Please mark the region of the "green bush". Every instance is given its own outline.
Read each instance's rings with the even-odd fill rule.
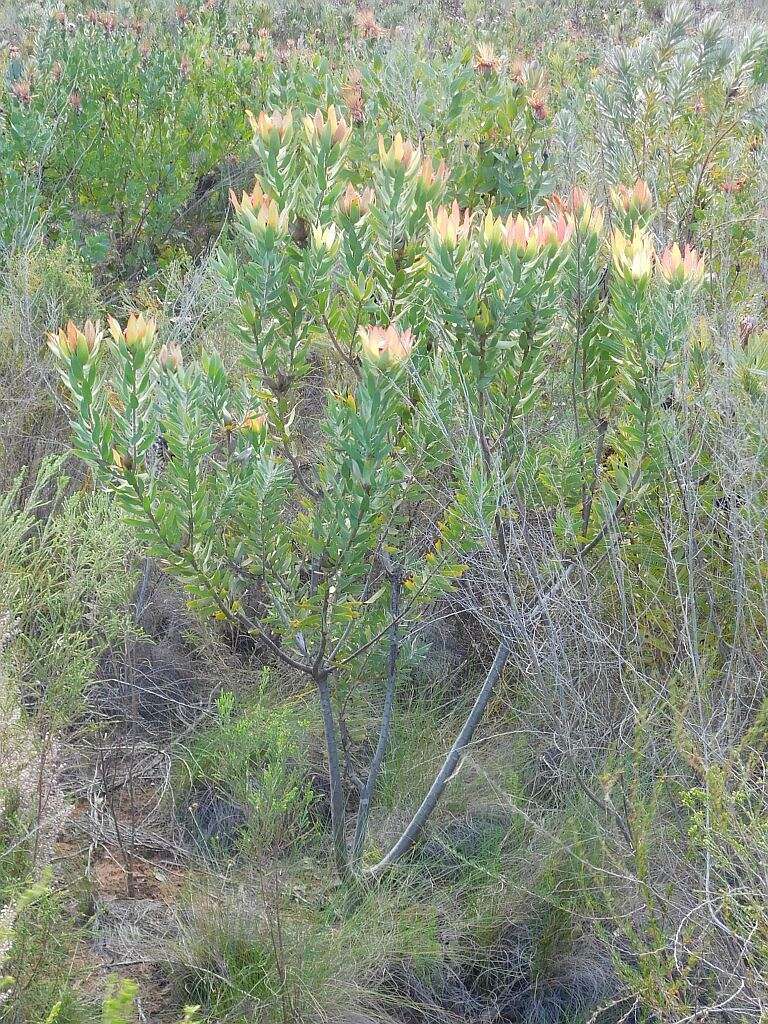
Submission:
[[[276,701],[268,669],[263,669],[256,698],[238,702],[232,693],[225,691],[219,694],[215,720],[196,734],[185,759],[184,772],[193,787],[197,783],[213,785],[217,792],[227,795],[247,813],[249,822],[239,844],[247,851],[263,851],[297,842],[309,827],[307,812],[314,797],[307,779],[303,740],[308,725],[293,705]]]

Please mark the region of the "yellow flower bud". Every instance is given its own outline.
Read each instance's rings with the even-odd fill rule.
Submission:
[[[343,116],[338,116],[335,106],[331,105],[327,110],[327,119],[319,109],[315,113],[314,117],[305,116],[304,125],[309,141],[317,143],[324,141],[331,145],[341,146],[348,140],[351,131]]]
[[[255,135],[259,137],[266,146],[276,140],[282,145],[290,134],[293,124],[292,109],[288,108],[287,112],[273,111],[270,115],[262,110],[256,118],[251,111],[245,111]]]
[[[337,231],[335,223],[324,227],[317,226],[312,229],[312,240],[315,247],[319,249],[323,248],[331,252],[335,248],[337,239]]]

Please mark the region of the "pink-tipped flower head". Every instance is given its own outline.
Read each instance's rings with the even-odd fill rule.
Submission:
[[[436,212],[429,211],[430,228],[433,236],[442,246],[452,249],[469,240],[473,218],[472,214],[469,210],[461,211],[455,199],[451,207],[440,206]]]
[[[670,284],[680,285],[687,283],[697,288],[703,279],[705,268],[704,257],[695,250],[687,245],[682,253],[679,246],[676,242],[665,250],[658,258],[659,266],[663,277]]]

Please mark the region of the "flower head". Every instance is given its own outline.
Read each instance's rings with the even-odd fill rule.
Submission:
[[[684,252],[681,252],[679,245],[675,243],[669,247],[658,257],[658,261],[662,275],[670,284],[682,284],[687,282],[696,287],[701,283],[705,271],[704,257],[695,250],[686,245]]]
[[[275,200],[264,191],[257,179],[250,193],[243,192],[240,201],[232,189],[229,194],[230,201],[237,215],[253,229],[263,231],[268,229],[273,231],[284,230],[287,224],[287,218],[285,212],[281,212]]]
[[[443,206],[439,207],[436,213],[429,210],[430,229],[433,235],[444,247],[455,248],[459,243],[466,242],[469,238],[473,219],[473,215],[468,209],[461,213],[458,204],[455,200],[450,208]]]
[[[146,317],[141,313],[131,313],[124,329],[115,318],[109,317],[108,322],[110,334],[116,342],[124,344],[129,350],[148,350],[153,341],[156,333],[156,321],[150,317]]]
[[[240,425],[240,429],[245,432],[256,433],[261,433],[266,429],[268,421],[266,414],[257,412],[252,409],[246,412]]]
[[[448,167],[443,159],[435,169],[431,156],[426,156],[421,163],[418,178],[419,183],[426,192],[430,192],[438,190],[444,185],[449,176]]]
[[[646,182],[638,178],[631,190],[622,184],[611,190],[611,198],[617,209],[625,213],[631,213],[636,212],[641,214],[649,212],[652,206],[652,198],[650,190]]]
[[[362,72],[357,68],[351,68],[346,81],[341,89],[341,95],[344,102],[347,107],[352,121],[358,124],[362,123],[364,119],[364,98],[362,86]]]
[[[638,283],[646,282],[650,277],[653,265],[654,251],[652,240],[647,232],[636,226],[633,235],[629,238],[617,229],[614,233],[612,243],[612,253],[614,266],[617,272],[622,276]]]
[[[540,215],[532,226],[532,230],[535,235],[538,245],[542,247],[558,248],[564,245],[572,236],[574,229],[573,219],[561,212],[553,219],[547,216]]]
[[[381,165],[387,170],[392,171],[402,168],[408,173],[417,169],[420,161],[420,151],[408,140],[404,140],[402,136],[398,131],[389,149],[386,147],[383,137],[379,134],[378,141],[378,148]]]
[[[492,45],[488,44],[480,44],[478,47],[473,59],[473,66],[476,71],[483,75],[488,76],[499,71],[501,64],[501,60],[496,54]]]
[[[386,328],[379,326],[359,327],[358,333],[364,358],[376,364],[388,366],[399,366],[408,360],[413,348],[413,339],[411,330],[400,331],[393,323]]]
[[[380,38],[385,34],[385,30],[377,23],[373,10],[369,8],[362,8],[356,12],[353,20],[355,26],[362,38],[370,40],[376,40]]]
[[[549,115],[549,109],[547,105],[547,99],[546,92],[540,89],[533,89],[526,97],[526,101],[535,119],[539,121],[543,121],[547,119]]]
[[[566,244],[573,234],[574,224],[572,217],[560,211],[554,219],[541,215],[533,223],[519,214],[509,216],[503,230],[502,237],[505,245],[523,255],[534,256],[543,249],[556,250]]]
[[[331,254],[335,250],[337,241],[337,229],[335,224],[331,223],[325,227],[317,226],[313,227],[312,232],[312,242],[316,249],[324,249]]]
[[[370,187],[364,189],[361,193],[349,182],[339,202],[340,213],[354,222],[369,211],[375,200],[375,194]]]
[[[602,207],[593,207],[587,192],[581,186],[575,185],[568,195],[564,197],[555,192],[546,202],[552,214],[556,216],[561,214],[572,218],[581,231],[588,231],[595,235],[599,235],[602,231],[604,224],[605,214]]]
[[[262,110],[257,117],[250,111],[245,112],[254,132],[266,146],[272,141],[277,140],[282,145],[292,129],[293,121],[292,111],[289,107],[285,112],[275,111],[269,114]]]
[[[162,369],[171,372],[178,372],[183,366],[183,356],[180,346],[174,342],[169,343],[164,343],[161,347],[158,356],[158,360]]]
[[[326,116],[318,109],[313,117],[305,116],[304,125],[308,139],[312,142],[325,142],[331,145],[343,145],[349,138],[351,131],[343,116],[338,115],[335,106],[329,105]]]
[[[70,319],[65,328],[60,328],[57,332],[48,334],[48,345],[56,356],[67,361],[76,355],[83,362],[97,354],[103,335],[99,325],[88,319],[80,330]]]
[[[28,106],[31,102],[32,98],[29,80],[21,79],[11,84],[10,91],[15,100],[23,105]]]

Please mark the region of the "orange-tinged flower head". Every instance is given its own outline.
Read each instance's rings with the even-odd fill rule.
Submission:
[[[593,207],[592,203],[587,192],[580,186],[576,185],[566,197],[554,192],[547,201],[547,205],[553,216],[563,215],[572,218],[581,231],[588,231],[596,235],[601,233],[604,225],[605,212],[601,207]]]
[[[257,117],[250,111],[246,112],[248,118],[255,135],[257,135],[266,146],[276,139],[282,145],[291,131],[293,124],[292,108],[288,108],[285,112],[274,111],[270,114],[262,110]]]
[[[440,206],[435,214],[429,209],[429,217],[432,234],[443,245],[450,248],[455,248],[459,243],[466,242],[469,238],[472,225],[473,215],[469,210],[465,210],[463,216],[455,199],[451,207]]]
[[[362,74],[359,68],[352,68],[349,72],[347,79],[341,89],[341,96],[346,105],[353,123],[361,124],[364,120],[365,103],[362,85]]]
[[[262,206],[272,202],[271,197],[262,189],[260,181],[256,178],[253,188],[250,193],[244,191],[239,201],[234,190],[230,189],[229,194],[230,201],[236,212],[251,211],[257,210]]]
[[[285,212],[281,212],[275,200],[262,190],[260,183],[257,178],[251,193],[244,192],[239,200],[232,189],[229,194],[230,201],[238,216],[252,227],[259,230],[270,229],[274,231],[286,229],[287,219]]]
[[[626,213],[632,212],[645,213],[650,211],[653,202],[650,190],[646,182],[638,178],[632,190],[622,184],[611,190],[611,197],[617,209]]]
[[[375,201],[375,194],[369,186],[360,192],[349,182],[339,202],[340,213],[345,216],[355,221],[368,212]]]
[[[520,253],[536,248],[536,240],[529,221],[519,213],[516,215],[510,214],[504,226],[502,240],[508,248],[514,249]]]
[[[349,138],[351,131],[343,116],[339,116],[334,105],[330,105],[325,116],[322,111],[318,109],[313,117],[305,116],[304,125],[308,139],[312,142],[318,142],[325,141],[332,145],[343,145]]]
[[[442,186],[447,180],[449,176],[448,167],[443,159],[435,169],[431,156],[426,156],[421,163],[419,175],[419,181],[426,190],[432,189],[435,185]]]
[[[11,95],[20,103],[26,106],[30,104],[32,99],[31,88],[29,81],[21,79],[12,84],[10,88]]]
[[[146,317],[141,313],[131,313],[124,329],[115,318],[109,317],[108,324],[110,333],[115,341],[124,344],[129,350],[146,350],[151,346],[156,334],[156,321],[150,317]]]
[[[539,121],[545,121],[549,115],[549,108],[547,104],[547,97],[546,92],[540,89],[533,89],[526,97],[526,101],[535,119]]]
[[[379,134],[378,141],[378,146],[381,165],[387,170],[394,171],[402,167],[407,172],[415,172],[418,167],[420,159],[420,151],[408,140],[404,140],[402,136],[398,131],[389,149],[386,147],[383,137]]]
[[[380,365],[394,366],[401,365],[409,359],[413,348],[413,338],[411,330],[400,331],[393,323],[386,328],[379,326],[359,327],[358,332],[363,356],[370,361]]]
[[[612,256],[615,269],[622,276],[639,283],[647,281],[650,277],[653,265],[654,251],[652,240],[647,232],[636,226],[631,239],[618,230],[614,232],[612,243]]]
[[[488,44],[480,44],[478,47],[473,59],[473,66],[476,71],[483,75],[488,76],[499,71],[501,64],[501,60],[496,54],[492,45]]]
[[[170,372],[178,372],[183,366],[183,356],[180,346],[174,342],[162,344],[158,356],[158,360],[161,368]]]
[[[674,243],[659,256],[658,260],[662,275],[670,284],[678,284],[689,283],[696,287],[701,283],[704,275],[705,265],[703,256],[687,245],[682,253],[678,244]]]
[[[48,345],[56,356],[67,361],[76,355],[80,360],[85,361],[97,354],[103,335],[99,324],[87,319],[82,328],[78,327],[70,320],[65,327],[47,335]]]

